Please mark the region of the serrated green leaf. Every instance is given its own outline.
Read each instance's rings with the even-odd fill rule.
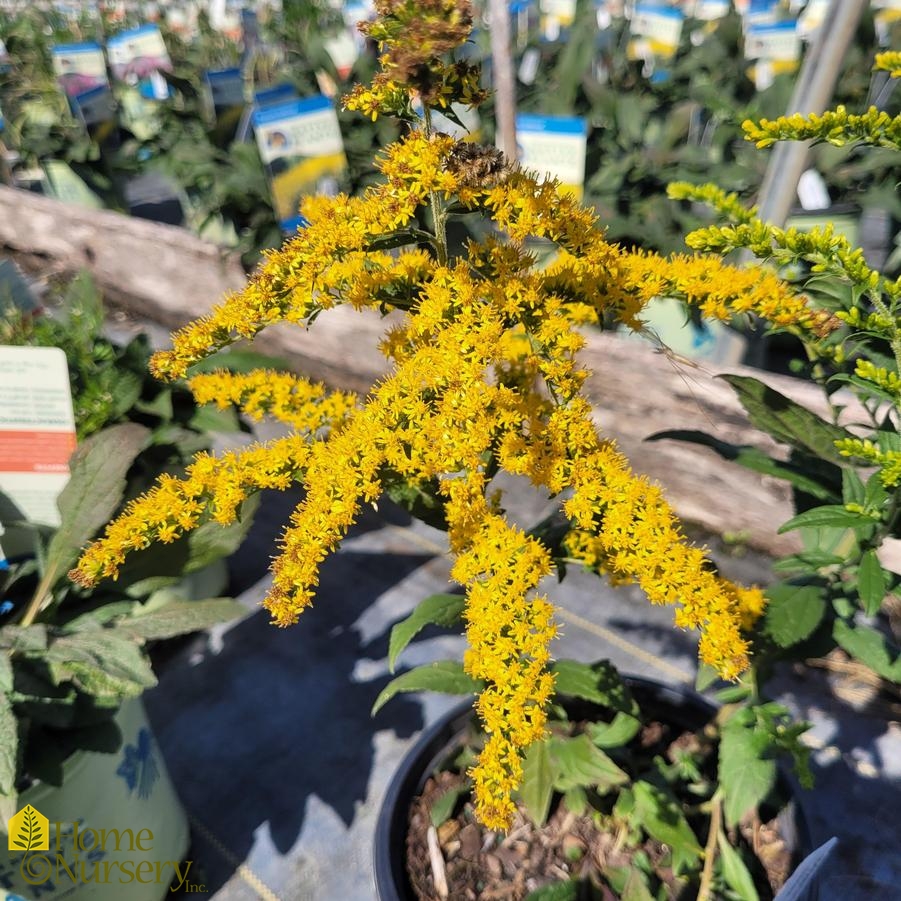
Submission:
[[[815,630],[822,620],[827,608],[822,588],[814,586],[775,585],[766,590],[768,601],[764,615],[765,631],[781,647],[790,647],[805,639]]]
[[[587,808],[588,802],[587,794],[584,788],[580,787],[575,787],[566,791],[563,796],[563,803],[568,811],[577,816],[582,816]]]
[[[884,678],[897,683],[901,683],[901,656],[897,647],[893,646],[883,634],[872,628],[859,625],[853,626],[840,619],[835,622],[833,629],[833,636],[840,647],[857,660],[868,666],[876,673]]]
[[[669,846],[673,855],[673,869],[677,875],[695,866],[702,852],[696,836],[687,821],[677,801],[673,796],[654,785],[643,780],[637,780],[632,786],[635,803],[632,822],[638,824],[653,838]]]
[[[621,747],[629,742],[640,730],[641,724],[637,718],[629,714],[619,711],[610,723],[593,723],[588,726],[587,733],[596,746],[603,749]]]
[[[866,489],[864,484],[855,470],[850,468],[847,468],[842,471],[843,486],[842,499],[843,504],[855,504],[862,505],[865,503]]]
[[[117,633],[128,635],[140,642],[165,639],[209,628],[214,625],[235,619],[249,612],[239,602],[231,598],[214,598],[202,600],[182,601],[178,600],[168,602],[160,608],[148,613],[137,611],[116,623],[113,627]]]
[[[437,829],[450,817],[460,797],[471,790],[471,785],[466,782],[462,784],[453,786],[444,791],[432,804],[429,811],[431,824]]]
[[[727,824],[730,828],[736,825],[746,813],[757,807],[772,789],[776,776],[776,763],[764,755],[769,752],[770,743],[769,736],[731,719],[723,728],[719,749],[719,778],[724,797],[724,812]]]
[[[842,466],[847,465],[847,460],[841,457],[835,447],[836,441],[855,437],[850,432],[825,420],[754,378],[734,375],[718,376],[729,383],[735,391],[752,424],[778,441],[809,453],[816,457]]]
[[[410,642],[426,625],[433,624],[443,626],[451,626],[459,621],[465,607],[465,596],[454,594],[445,593],[431,595],[420,602],[411,614],[392,628],[389,641],[388,661],[390,672],[394,672],[397,658]]]
[[[628,782],[628,775],[614,763],[607,755],[592,743],[588,735],[583,734],[572,738],[551,737],[548,741],[554,779],[554,787],[558,790],[564,792],[577,787],[596,787],[602,791]]]
[[[523,766],[523,777],[520,791],[520,795],[527,811],[535,824],[541,827],[545,824],[550,807],[554,784],[554,774],[548,741],[541,740],[530,745],[525,755]]]
[[[371,715],[375,714],[395,695],[402,692],[432,691],[440,693],[465,695],[478,693],[485,685],[480,681],[474,679],[463,671],[462,664],[456,661],[438,661],[433,663],[415,668],[396,677],[381,691],[373,705]]]
[[[868,615],[873,616],[880,610],[886,594],[886,575],[879,561],[875,551],[871,549],[864,552],[859,565],[857,577],[858,583],[858,591],[863,608]]]
[[[748,445],[737,445],[718,439],[698,430],[668,430],[651,435],[647,440],[673,439],[701,445],[712,449],[722,458],[736,463],[750,470],[786,481],[808,494],[822,500],[836,500],[835,493],[829,485],[817,480],[805,467],[788,462],[777,461],[755,447]]]
[[[570,660],[561,660],[554,663],[551,670],[555,677],[555,689],[557,694],[582,699],[596,703],[617,711],[632,713],[637,712],[637,707],[627,687],[613,665],[606,660],[590,665]]]
[[[149,434],[147,429],[135,423],[125,423],[105,429],[89,438],[77,449],[70,462],[70,479],[58,498],[61,523],[53,538],[47,551],[46,569],[48,573],[62,574],[74,563],[80,550],[110,518],[121,502],[126,485],[125,476],[135,458],[144,446]]]
[[[744,901],[759,901],[759,897],[752,877],[743,860],[739,851],[732,847],[724,833],[720,831],[718,838],[718,844],[723,878],[727,885]]]
[[[855,528],[875,525],[874,519],[861,513],[851,511],[840,505],[824,505],[804,512],[790,519],[778,529],[779,534],[804,527],[811,528],[830,527]]]

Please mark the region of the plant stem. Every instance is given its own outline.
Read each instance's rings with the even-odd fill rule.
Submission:
[[[51,566],[44,574],[19,624],[23,628],[31,625],[35,618],[42,608],[45,598],[50,591],[56,578],[56,566]]]
[[[448,258],[448,249],[446,233],[446,212],[436,191],[430,191],[430,201],[435,233],[437,256],[439,265],[446,265]],[[430,108],[423,103],[424,129],[427,139],[432,137],[432,126]]]
[[[722,818],[722,799],[718,790],[711,800],[712,806],[709,830],[704,853],[704,864],[697,897],[697,901],[710,901],[713,881],[713,869],[716,857],[717,842],[721,828]]]

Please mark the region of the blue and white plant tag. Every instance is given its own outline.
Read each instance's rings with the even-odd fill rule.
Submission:
[[[102,47],[93,41],[74,44],[56,45],[51,51],[53,69],[58,83],[70,101],[79,95],[98,88],[108,86],[106,63]]]
[[[299,212],[302,197],[317,194],[337,195],[340,181],[346,171],[347,163],[335,106],[327,97],[320,95],[309,98],[290,100],[254,110],[252,121],[258,147],[269,177],[273,201],[278,219],[284,231],[294,232],[305,223]]]
[[[638,3],[634,9],[630,24],[630,31],[633,37],[647,43],[652,54],[664,58],[672,57],[678,49],[684,21],[683,13],[678,9],[658,4]]]
[[[518,158],[523,168],[542,175],[558,179],[562,192],[572,194],[581,199],[584,183],[588,128],[586,120],[579,117],[567,117],[520,114],[516,120]]]

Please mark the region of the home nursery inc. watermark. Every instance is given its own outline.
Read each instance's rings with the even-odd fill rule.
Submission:
[[[41,888],[53,891],[75,884],[88,885],[112,885],[147,884],[169,885],[172,892],[207,892],[206,885],[190,880],[192,860],[162,861],[149,858],[153,850],[154,835],[150,828],[89,828],[80,820],[69,822],[51,822],[31,805],[26,805],[7,822],[8,846],[11,860],[24,882],[36,888],[35,896],[42,894]],[[0,871],[0,884],[4,877]]]

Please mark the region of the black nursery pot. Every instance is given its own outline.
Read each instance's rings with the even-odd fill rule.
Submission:
[[[377,820],[373,852],[375,885],[378,901],[418,901],[408,878],[405,864],[409,809],[437,764],[444,760],[459,742],[473,716],[472,702],[466,701],[453,708],[424,732],[416,744],[404,758],[389,785]],[[642,707],[675,726],[692,731],[702,728],[716,714],[717,706],[687,687],[671,686],[641,677],[622,675],[623,679]],[[809,832],[788,778],[781,772],[776,786],[782,794],[792,799],[780,816],[780,828],[796,867],[812,849]]]

